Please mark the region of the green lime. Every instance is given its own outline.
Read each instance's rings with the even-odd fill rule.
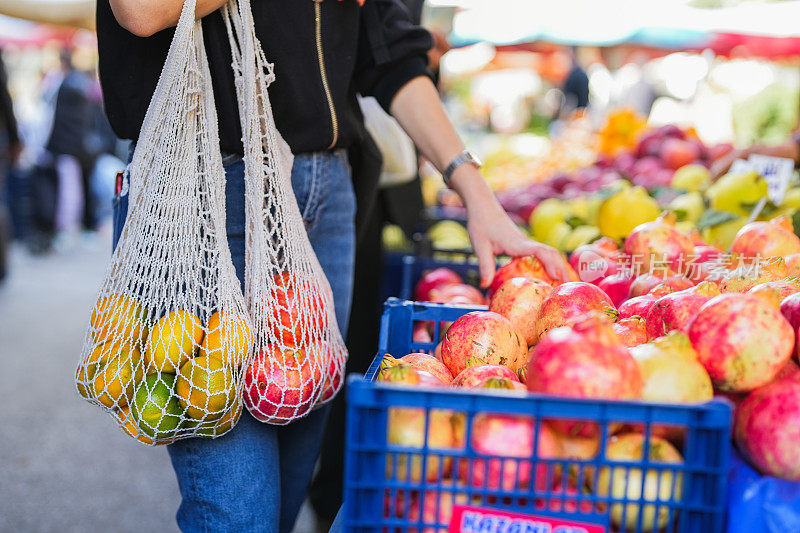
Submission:
[[[168,438],[174,434],[180,423],[183,410],[174,392],[175,375],[166,373],[155,373],[147,376],[145,380],[139,384],[134,394],[134,400],[131,407],[131,414],[138,427],[147,435],[156,439]]]

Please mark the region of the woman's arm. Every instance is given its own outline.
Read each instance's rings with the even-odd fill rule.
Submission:
[[[467,209],[469,234],[478,259],[483,286],[487,286],[493,277],[495,269],[494,255],[503,253],[513,256],[534,255],[540,259],[551,277],[564,281],[568,280],[567,265],[559,253],[551,247],[529,240],[513,223],[499,204],[478,170],[473,165],[463,164],[455,171],[450,182],[451,187],[460,195]],[[437,92],[431,80],[426,77],[416,77],[399,90],[392,101],[390,110],[424,155],[440,170],[445,169],[454,158],[464,150],[464,146],[445,113]]]
[[[178,21],[184,3],[183,0],[109,0],[114,15],[119,24],[135,35],[141,37],[148,37],[164,29],[175,26]],[[201,18],[215,11],[225,4],[227,0],[197,0],[195,13],[197,18]]]

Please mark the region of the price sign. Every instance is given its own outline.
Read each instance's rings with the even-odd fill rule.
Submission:
[[[748,158],[748,162],[753,170],[760,174],[767,181],[768,187],[768,196],[770,201],[775,205],[779,205],[782,201],[787,190],[794,171],[794,162],[790,159],[753,154]]]
[[[449,533],[608,533],[607,525],[571,520],[548,516],[539,516],[486,508],[455,505],[449,527]]]

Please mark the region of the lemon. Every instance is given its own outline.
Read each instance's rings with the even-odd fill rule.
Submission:
[[[190,312],[180,310],[171,312],[160,318],[151,329],[146,348],[145,357],[149,366],[158,371],[170,373],[174,373],[192,356],[200,345],[204,333],[200,320]]]
[[[559,249],[559,251],[563,251],[560,247],[561,243],[571,234],[572,228],[567,222],[558,222],[549,228],[549,230],[543,239],[537,239],[539,241]]]
[[[556,224],[563,222],[570,216],[570,210],[568,205],[564,202],[555,198],[550,198],[539,203],[532,213],[529,219],[529,223],[534,239],[544,243],[548,235]]]
[[[597,227],[588,225],[584,225],[574,228],[570,234],[559,244],[559,249],[570,253],[580,246],[588,243],[600,236],[600,232]]]
[[[660,210],[656,201],[648,195],[647,191],[642,187],[637,186],[629,189],[624,189],[603,201],[598,212],[598,226],[601,234],[608,237],[619,240],[625,238],[637,225],[654,220],[659,216]]]
[[[705,207],[702,195],[698,192],[690,192],[677,197],[670,203],[669,208],[677,213],[679,221],[687,221],[696,223],[705,211]]]
[[[781,208],[800,208],[800,188],[794,188],[787,191],[780,205]]]
[[[752,210],[752,206],[767,195],[767,183],[756,171],[739,174],[727,174],[722,177],[705,192],[710,201],[710,207],[716,210],[727,211],[742,216],[748,216]]]
[[[711,182],[711,176],[709,170],[702,165],[696,164],[689,164],[678,169],[674,174],[671,182],[671,186],[677,189],[681,189],[691,192],[703,191],[707,189]]]
[[[715,226],[704,228],[702,231],[703,240],[707,243],[723,250],[729,250],[738,231],[746,224],[747,220],[745,217],[741,217]]]
[[[471,246],[467,229],[461,224],[457,222],[449,220],[446,220],[435,223],[428,231],[428,235],[431,240],[434,247],[442,249],[463,249]]]

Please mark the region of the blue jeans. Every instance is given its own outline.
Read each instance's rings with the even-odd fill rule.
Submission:
[[[236,427],[226,435],[216,439],[191,438],[178,441],[168,447],[182,497],[182,502],[176,515],[180,529],[189,532],[220,532],[235,531],[288,533],[292,528],[305,496],[320,446],[328,409],[324,406],[303,419],[285,426],[273,426],[257,421],[245,411]],[[355,239],[355,201],[347,159],[343,151],[306,154],[296,156],[292,173],[292,184],[309,238],[333,291],[337,320],[344,336],[352,294]],[[225,157],[226,185],[227,236],[233,262],[240,280],[244,281],[245,233],[243,162],[238,156]],[[114,246],[119,238],[127,212],[127,196],[114,200]]]

